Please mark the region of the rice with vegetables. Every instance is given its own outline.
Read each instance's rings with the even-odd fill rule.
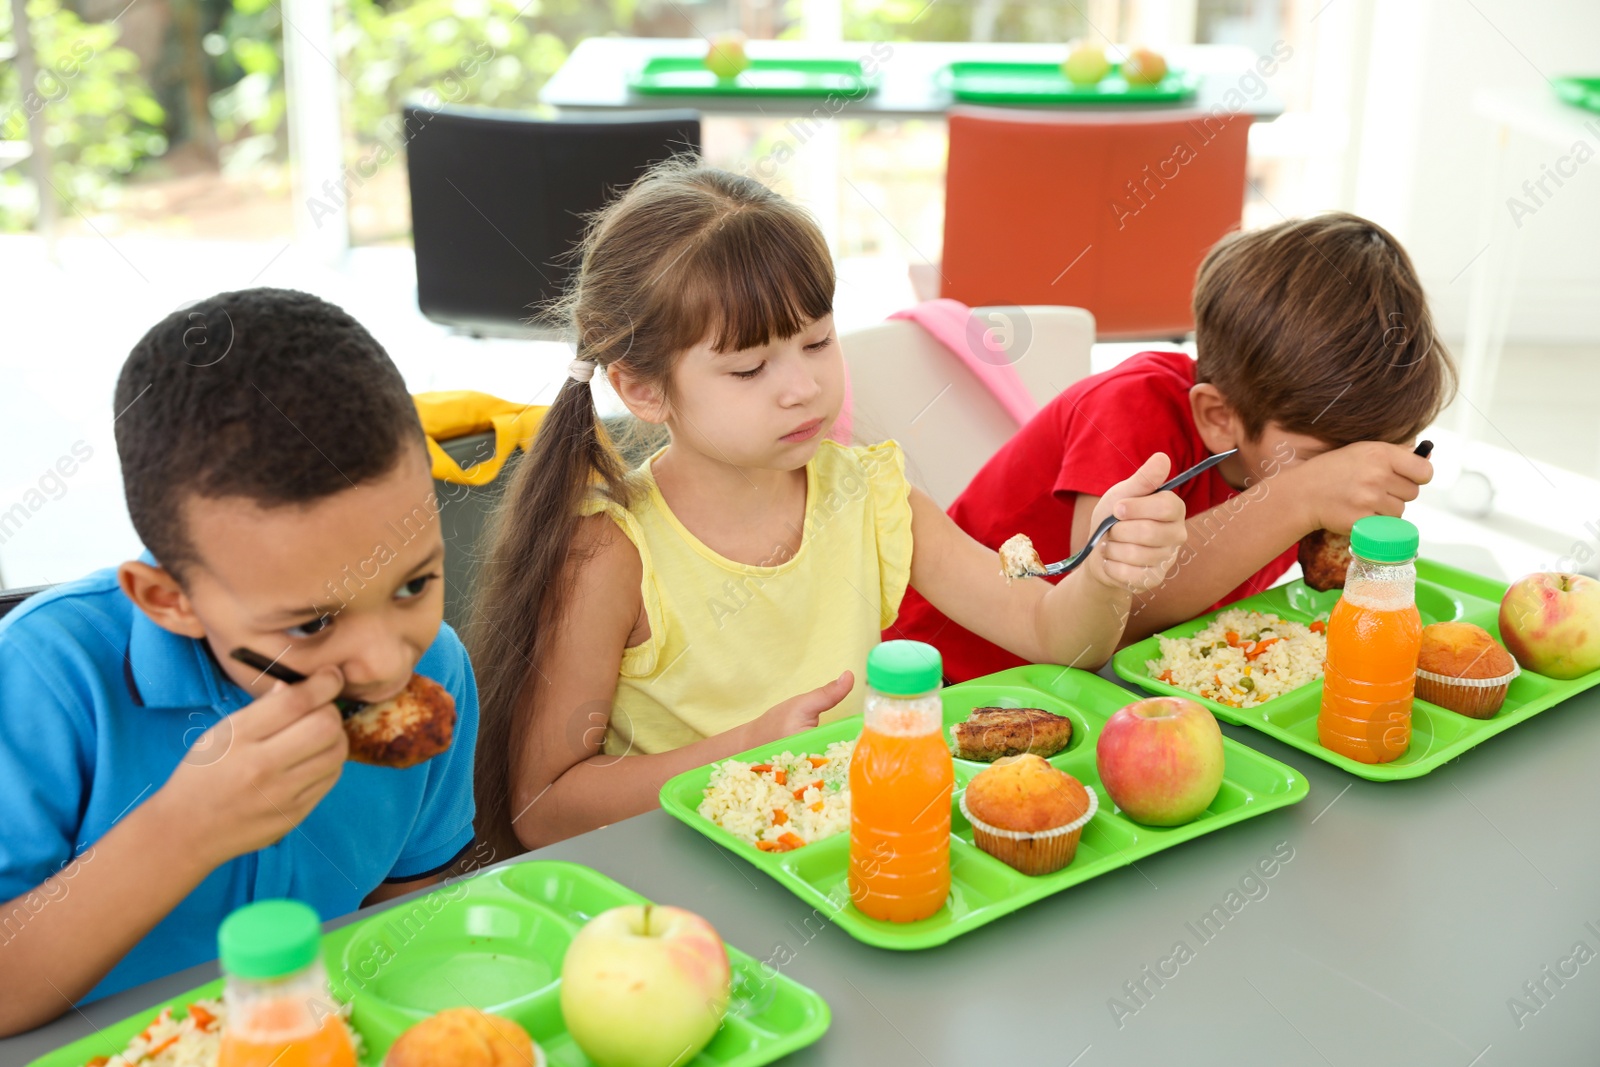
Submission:
[[[186,1017],[174,1018],[172,1008],[165,1008],[120,1054],[110,1057],[95,1057],[86,1067],[176,1067],[213,1067],[218,1059],[224,1009],[220,999],[197,1001],[189,1005]]]
[[[1306,625],[1284,620],[1273,614],[1240,610],[1222,611],[1208,626],[1189,638],[1160,638],[1161,658],[1146,662],[1150,676],[1208,699],[1236,708],[1252,708],[1322,677],[1326,650],[1325,624],[1319,621]]]
[[[185,1017],[175,1019],[172,1007],[164,1008],[143,1031],[133,1038],[122,1052],[111,1057],[98,1056],[88,1061],[85,1067],[215,1067],[218,1061],[222,1034],[226,1023],[226,1009],[222,999],[202,999],[189,1004]],[[362,1049],[361,1037],[348,1027],[349,1006],[341,1006],[340,1013],[359,1057]]]
[[[784,752],[756,765],[731,759],[714,766],[697,813],[765,852],[789,851],[846,830],[849,825],[849,763],[856,744],[853,740],[831,744],[822,755]]]

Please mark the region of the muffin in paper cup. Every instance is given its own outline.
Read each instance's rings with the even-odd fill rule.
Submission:
[[[973,816],[967,808],[965,791],[958,800],[960,811],[973,827],[975,844],[986,853],[1026,875],[1035,876],[1052,873],[1069,865],[1074,858],[1083,828],[1098,810],[1098,795],[1092,786],[1083,784],[1088,800],[1088,808],[1079,818],[1061,826],[1034,832],[1008,830],[993,826]]]
[[[1415,697],[1471,718],[1483,720],[1493,717],[1503,706],[1510,684],[1520,673],[1520,667],[1514,664],[1511,672],[1496,678],[1474,678],[1456,677],[1418,669],[1416,673]]]

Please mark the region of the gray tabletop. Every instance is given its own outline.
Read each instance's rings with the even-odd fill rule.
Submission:
[[[751,57],[798,56],[860,60],[876,67],[882,79],[876,93],[846,104],[838,114],[860,119],[942,116],[956,102],[935,80],[937,72],[951,61],[994,60],[1059,62],[1065,46],[1057,44],[938,42],[868,42],[754,41],[748,46]],[[654,56],[703,56],[708,46],[704,39],[594,37],[583,41],[541,91],[541,101],[565,111],[694,107],[704,112],[779,117],[814,114],[824,105],[821,98],[690,96],[634,93],[626,87],[629,73]],[[1195,72],[1202,79],[1196,99],[1174,107],[1207,111],[1218,106],[1251,115],[1255,120],[1269,120],[1281,114],[1284,106],[1262,78],[1260,63],[1277,63],[1274,56],[1261,57],[1245,47],[1227,45],[1191,45],[1167,50],[1172,67]],[[1141,113],[1162,109],[1155,105],[1135,105]],[[1112,109],[1077,107],[1073,111]]]
[[[821,993],[833,1008],[833,1027],[820,1042],[785,1061],[798,1067],[857,1064],[1202,1065],[1304,1064],[1469,1067],[1596,1064],[1600,1049],[1600,946],[1600,848],[1585,818],[1600,807],[1600,690],[1593,690],[1497,736],[1424,779],[1382,784],[1360,780],[1250,730],[1225,726],[1225,734],[1303,771],[1312,787],[1306,802],[1228,828],[1065,891],[941,947],[918,953],[892,953],[856,943],[762,873],[659,811],[539,851],[534,857],[584,862],[658,901],[686,906],[708,916],[728,941]],[[210,980],[216,968],[208,964],[103,1000],[36,1032],[0,1042],[0,1065],[17,1064]]]

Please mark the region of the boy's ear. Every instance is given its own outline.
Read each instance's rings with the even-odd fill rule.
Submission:
[[[1209,383],[1200,383],[1193,386],[1189,392],[1189,400],[1195,424],[1208,450],[1214,454],[1232,449],[1238,446],[1245,438],[1238,416],[1217,387]]]
[[[629,411],[641,421],[658,425],[666,422],[666,405],[663,391],[659,386],[643,384],[625,373],[623,369],[612,363],[603,369],[612,387]]]
[[[118,568],[119,585],[126,596],[157,625],[173,633],[192,638],[205,637],[205,629],[195,614],[188,598],[175,578],[167,570],[139,561],[127,561]]]

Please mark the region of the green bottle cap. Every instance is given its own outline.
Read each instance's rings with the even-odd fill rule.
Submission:
[[[879,692],[891,695],[911,696],[930,692],[938,688],[942,681],[942,657],[936,648],[923,642],[907,640],[894,640],[879,644],[870,651],[867,663],[867,684]]]
[[[318,958],[321,932],[320,918],[310,906],[295,900],[276,899],[256,902],[237,909],[225,918],[218,930],[219,955],[222,968],[229,975],[250,979],[268,979],[285,977],[306,968]]]
[[[1388,563],[1406,562],[1416,557],[1419,545],[1419,533],[1415,526],[1404,519],[1386,516],[1369,516],[1359,520],[1353,525],[1351,535],[1351,550],[1353,554],[1369,561]]]

